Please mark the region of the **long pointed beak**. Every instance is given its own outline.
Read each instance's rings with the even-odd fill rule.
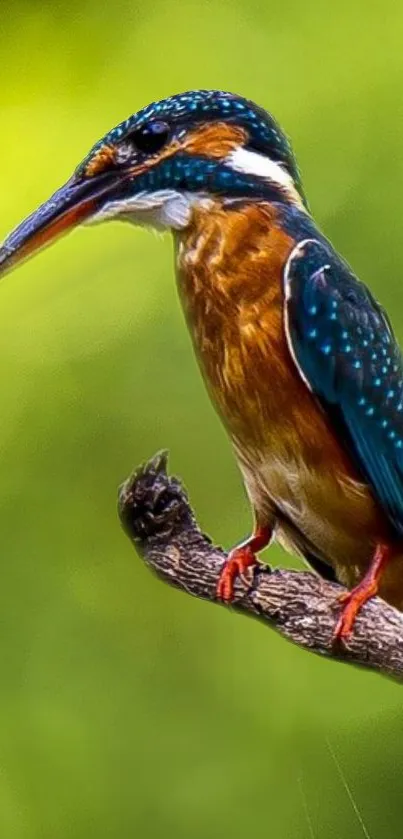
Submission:
[[[75,175],[50,198],[19,225],[6,239],[0,249],[0,278],[13,267],[29,258],[67,232],[94,215],[117,191],[122,178],[121,173],[111,171],[89,178],[80,178]]]

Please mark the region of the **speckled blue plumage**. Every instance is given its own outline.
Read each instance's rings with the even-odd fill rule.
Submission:
[[[233,122],[247,129],[250,140],[249,147],[285,165],[302,195],[302,188],[299,170],[289,141],[271,114],[251,101],[238,95],[219,90],[196,90],[172,96],[150,104],[119,124],[97,142],[78,169],[83,169],[90,158],[104,145],[115,144],[127,139],[132,131],[136,130],[150,120],[161,119],[169,121],[177,138],[192,126],[205,122],[222,120],[228,123]]]
[[[177,152],[172,158],[163,159],[142,174],[136,174],[135,179],[136,192],[149,192],[166,189],[173,189],[191,192],[202,192],[227,198],[260,198],[270,201],[278,200],[279,194],[278,186],[262,179],[255,175],[235,171],[220,160],[198,156],[184,152]]]
[[[351,452],[399,535],[403,535],[403,359],[389,322],[384,312],[368,290],[354,275],[329,244],[319,236],[305,241],[294,252],[285,272],[285,285],[289,339],[294,357],[302,375],[333,421],[335,429]]]

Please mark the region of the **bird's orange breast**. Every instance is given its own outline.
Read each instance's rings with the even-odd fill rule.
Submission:
[[[289,353],[284,328],[283,269],[288,256],[296,242],[278,226],[275,212],[270,205],[255,204],[234,206],[232,210],[224,209],[217,203],[194,213],[193,223],[180,237],[178,244],[179,289],[198,359],[212,397],[232,437],[247,445],[265,446],[269,441],[276,450],[289,446],[302,446],[315,432],[328,440],[331,457],[344,462],[345,458],[329,431],[326,419],[299,374]]]
[[[231,436],[254,508],[258,519],[277,518],[280,523],[280,540],[298,549],[297,530],[309,546],[338,569],[339,577],[351,585],[368,562],[375,542],[384,535],[387,524],[367,485],[363,482],[331,423],[300,376],[288,348],[284,325],[283,269],[295,242],[281,228],[274,208],[268,204],[235,204],[224,209],[218,201],[194,211],[192,223],[179,237],[177,243],[177,262],[179,289],[198,360],[210,394]]]

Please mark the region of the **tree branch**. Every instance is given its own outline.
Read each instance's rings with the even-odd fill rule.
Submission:
[[[347,645],[334,647],[332,639],[338,608],[338,597],[344,589],[338,585],[324,581],[312,573],[277,569],[272,571],[266,564],[258,563],[249,588],[243,581],[236,582],[235,599],[231,608],[262,620],[293,642],[315,653],[375,670],[403,682],[403,614],[388,605],[379,598],[375,598],[362,609],[355,625],[354,632]],[[119,490],[119,514],[124,529],[146,563],[162,580],[199,598],[216,602],[216,584],[227,554],[220,548],[214,546],[209,538],[201,532],[180,482],[167,474],[167,453],[160,453],[131,476]]]

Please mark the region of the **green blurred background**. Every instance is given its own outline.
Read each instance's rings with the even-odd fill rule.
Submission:
[[[256,834],[284,839],[355,838],[364,835],[342,780],[343,773],[372,839],[402,836],[403,714],[401,689],[384,678],[318,659],[292,647],[262,626],[169,589],[149,574],[120,530],[115,510],[117,487],[134,465],[161,447],[170,447],[172,469],[184,478],[203,526],[220,542],[229,546],[249,531],[249,510],[230,448],[201,383],[176,297],[170,241],[122,224],[80,230],[8,278],[1,287],[0,326],[0,839],[77,839],[136,836],[193,839]],[[403,181],[403,7],[395,2],[268,2],[261,0],[170,1],[64,2],[3,2],[0,13],[1,171],[0,237],[64,181],[95,140],[121,119],[153,99],[194,87],[220,87],[247,95],[274,112],[293,139],[314,213],[333,241],[389,308],[401,340],[403,336],[401,192]],[[270,559],[286,565],[293,560],[273,549]]]

